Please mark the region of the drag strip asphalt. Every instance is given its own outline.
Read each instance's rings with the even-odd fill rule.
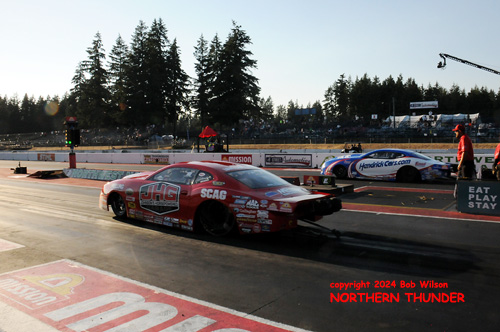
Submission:
[[[17,162],[0,161],[0,332],[36,331],[117,331],[120,327],[130,331],[198,331],[202,332],[285,331],[458,331],[469,330],[496,331],[500,323],[500,264],[499,223],[489,217],[457,213],[453,196],[453,182],[405,184],[383,182],[342,180],[338,182],[354,184],[354,192],[341,196],[344,209],[319,221],[320,228],[302,223],[297,230],[271,234],[239,235],[217,238],[201,233],[192,233],[134,220],[117,220],[112,213],[98,209],[98,197],[103,181],[62,178],[40,179],[12,173]],[[159,165],[112,165],[86,164],[87,169],[105,168],[113,170],[155,170]],[[62,169],[68,165],[48,162],[23,162],[29,173],[39,170]],[[280,176],[298,176],[316,174],[320,170],[269,169]]]

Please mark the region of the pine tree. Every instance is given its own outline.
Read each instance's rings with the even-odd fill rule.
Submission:
[[[141,20],[133,33],[129,56],[126,67],[126,80],[125,87],[128,98],[128,104],[127,112],[130,125],[134,124],[139,126],[148,124],[149,117],[148,110],[148,106],[146,98],[147,94],[147,83],[148,81],[146,63],[146,52],[147,32],[148,26]]]
[[[190,80],[188,75],[184,71],[181,66],[180,55],[176,40],[174,40],[168,52],[167,59],[167,66],[168,88],[166,91],[167,115],[167,119],[169,123],[173,124],[174,130],[173,134],[176,136],[176,128],[179,115],[184,111],[189,109],[189,88]]]
[[[339,122],[347,121],[351,116],[351,111],[349,105],[350,94],[351,86],[352,85],[350,79],[346,80],[343,73],[338,80],[331,86],[327,90],[325,94],[324,109],[328,119],[332,121],[341,121]]]
[[[104,66],[105,55],[99,31],[95,36],[91,46],[86,50],[89,56],[88,60],[83,61],[78,69],[76,77],[80,84],[80,98],[78,106],[78,115],[80,123],[84,126],[91,128],[99,128],[109,123],[109,104],[110,94],[107,88],[107,72]]]
[[[166,108],[166,98],[171,88],[168,75],[168,49],[170,45],[167,35],[167,30],[162,20],[153,20],[152,25],[147,37],[145,58],[147,83],[146,86],[146,98],[149,111],[149,122],[153,124],[163,124]]]
[[[200,122],[203,127],[206,124],[209,116],[209,104],[211,88],[209,66],[210,62],[209,57],[208,44],[202,35],[198,41],[193,54],[197,62],[195,64],[195,72],[197,76],[194,80],[194,85],[196,93],[193,99],[193,105],[196,109],[196,113],[200,118]]]
[[[222,98],[217,98],[220,96],[216,95],[223,89],[217,89],[216,85],[221,75],[223,65],[221,59],[222,48],[222,44],[217,34],[216,34],[210,43],[210,47],[208,55],[207,74],[208,96],[208,108],[207,115],[206,124],[213,125],[217,122],[216,114],[220,114],[221,105]],[[206,125],[203,122],[202,125]]]
[[[260,89],[257,78],[251,74],[251,69],[256,67],[257,61],[250,58],[252,53],[246,49],[246,46],[251,43],[251,39],[242,28],[233,22],[232,32],[230,33],[221,53],[220,62],[222,67],[220,74],[216,79],[214,89],[218,107],[214,116],[216,121],[224,125],[234,125],[241,119],[247,119],[253,116],[259,117],[260,109],[258,105]]]
[[[36,111],[35,106],[35,102],[33,97],[30,99],[26,93],[21,103],[20,112],[21,120],[19,124],[19,132],[30,132],[34,123],[38,123],[35,121]],[[42,130],[44,129],[39,128]]]
[[[109,90],[111,94],[111,113],[114,123],[119,124],[127,124],[127,113],[126,113],[128,98],[126,88],[126,77],[127,63],[129,55],[128,48],[121,36],[118,36],[109,56],[110,62],[108,66],[108,79]]]

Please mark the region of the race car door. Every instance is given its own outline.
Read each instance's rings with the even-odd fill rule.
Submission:
[[[174,167],[170,167],[150,178],[151,182],[141,186],[139,194],[139,202],[142,209],[146,212],[150,212],[156,216],[165,216],[166,221],[172,218],[181,218],[189,209],[185,208],[188,204],[191,187],[192,182],[196,174],[196,170],[190,168]]]
[[[359,177],[369,178],[390,179],[395,177],[398,170],[400,166],[400,158],[405,156],[403,154],[391,151],[375,151],[368,155],[363,159],[358,162],[355,167],[357,172],[359,173]]]

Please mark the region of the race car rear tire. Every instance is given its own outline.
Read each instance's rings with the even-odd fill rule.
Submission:
[[[230,233],[234,229],[235,225],[235,221],[234,216],[229,210],[226,206],[219,202],[215,201],[205,201],[199,208],[197,216],[199,222],[205,231],[210,234],[216,236],[224,236]]]
[[[411,166],[405,166],[398,171],[396,176],[396,180],[399,182],[418,182],[421,180],[421,176],[419,171],[415,168]]]
[[[339,166],[335,166],[333,170],[333,174],[338,178],[340,179],[344,179],[347,178],[348,173],[346,167],[345,167],[341,165],[337,165]]]
[[[126,215],[126,206],[124,201],[122,197],[118,194],[114,194],[110,199],[110,204],[113,211],[115,215],[119,218],[124,218]]]

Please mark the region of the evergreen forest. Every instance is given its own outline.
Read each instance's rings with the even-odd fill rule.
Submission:
[[[354,122],[367,126],[373,125],[373,113],[383,120],[391,115],[409,115],[409,103],[417,101],[439,101],[439,114],[479,113],[483,122],[500,123],[500,91],[495,92],[484,87],[476,87],[467,92],[455,84],[448,90],[437,83],[425,86],[401,75],[383,79],[367,75],[353,78],[345,74],[332,79],[332,84],[325,88],[323,100],[300,106],[291,95],[289,105],[274,105],[272,96],[261,97],[258,78],[251,72],[258,67],[251,51],[251,37],[235,21],[225,40],[216,35],[209,41],[202,34],[193,48],[195,60],[195,77],[189,77],[183,69],[177,40],[169,38],[167,29],[162,19],[155,19],[150,26],[140,20],[131,38],[131,42],[128,46],[120,35],[107,54],[99,31],[86,51],[89,57],[77,63],[70,90],[63,96],[31,97],[26,94],[21,100],[17,95],[0,97],[0,134],[61,131],[66,116],[76,116],[82,129],[140,128],[154,125],[175,136],[180,135],[190,130],[197,132],[208,124],[220,130],[242,130],[248,123],[269,125],[275,127],[302,127],[329,128]],[[308,117],[297,116],[296,109],[315,108],[314,114]]]

